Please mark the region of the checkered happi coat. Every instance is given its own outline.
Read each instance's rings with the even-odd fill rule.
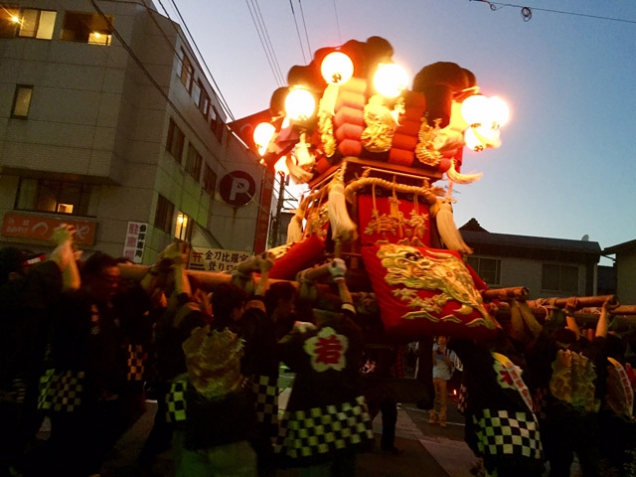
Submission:
[[[373,438],[373,433],[371,419],[363,396],[358,396],[355,401],[315,408],[286,412],[281,423],[281,438],[280,445],[275,445],[275,450],[282,457],[300,465],[303,460],[311,461],[317,458],[324,458],[328,453],[365,445]]]
[[[167,421],[172,423],[184,421],[186,420],[186,396],[185,396],[188,385],[188,380],[183,378],[174,380],[171,384],[170,390],[166,397],[167,411],[166,417]]]
[[[60,412],[73,412],[77,407],[81,405],[84,386],[83,384],[85,375],[83,371],[57,371],[54,369],[48,369],[40,379],[39,386],[38,409],[42,410]]]
[[[256,405],[256,412],[259,423],[277,425],[278,423],[278,403],[279,387],[278,378],[264,375],[259,375],[253,377],[252,384],[252,390],[254,394]]]
[[[143,381],[145,376],[145,364],[148,357],[148,353],[144,349],[143,345],[139,344],[129,344],[127,348],[127,380],[136,382]]]
[[[521,411],[516,412],[512,411],[484,409],[473,415],[478,448],[482,456],[501,457],[522,457],[540,460],[542,456],[542,447],[537,419],[534,414]]]

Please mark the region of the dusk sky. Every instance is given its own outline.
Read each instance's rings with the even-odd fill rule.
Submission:
[[[511,122],[502,131],[502,148],[464,155],[463,172],[484,172],[484,177],[473,185],[454,185],[456,225],[461,226],[473,217],[489,232],[580,240],[585,234],[603,248],[636,239],[636,0],[531,0],[511,6],[493,2],[499,9],[493,12],[488,3],[468,0],[303,0],[248,0],[174,0],[235,119],[266,109],[272,93],[279,85],[269,65],[250,12],[258,4],[283,78],[294,64],[308,64],[314,51],[325,46],[338,46],[351,39],[364,41],[371,36],[382,36],[394,46],[394,60],[410,71],[411,78],[424,66],[439,61],[451,61],[474,72],[483,94],[505,97],[512,111]],[[173,20],[181,24],[173,4],[162,2]],[[520,6],[532,8],[532,20],[523,22]],[[295,10],[298,35],[290,4]]]

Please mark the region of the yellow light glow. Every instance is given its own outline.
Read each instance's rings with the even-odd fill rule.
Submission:
[[[484,95],[473,95],[465,99],[462,104],[461,112],[462,116],[468,125],[484,124],[487,120],[489,115],[489,101]]]
[[[94,32],[93,34],[96,38],[100,38],[101,36],[101,34],[97,32]]]
[[[21,23],[21,21],[19,17],[15,16],[11,16],[11,21],[14,23]]]
[[[285,110],[287,117],[294,121],[306,121],[314,114],[316,103],[314,96],[310,92],[302,88],[298,87],[291,90],[287,95],[285,102]]]
[[[328,83],[337,85],[345,83],[352,77],[354,69],[353,61],[345,54],[340,52],[332,52],[323,59],[321,66],[321,73],[323,77]]]
[[[275,132],[275,128],[271,123],[264,122],[257,125],[253,133],[253,139],[256,147],[257,147],[259,155],[263,156],[267,150],[267,148]]]
[[[504,100],[498,97],[492,97],[488,100],[488,104],[490,121],[496,128],[501,127],[505,125],[509,120],[510,116],[510,112],[508,106]]]
[[[465,133],[465,144],[467,148],[475,152],[482,152],[485,148],[484,146],[475,134],[473,128],[468,128]]]
[[[276,172],[281,174],[288,175],[289,171],[286,164],[287,156],[283,156],[275,163],[274,168]]]
[[[376,90],[382,95],[388,98],[394,98],[400,95],[402,91],[407,88],[408,76],[405,70],[396,64],[391,63],[389,64],[380,64],[374,76],[373,82]]]

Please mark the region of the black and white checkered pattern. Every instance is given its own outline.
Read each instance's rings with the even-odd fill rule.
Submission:
[[[457,407],[458,411],[461,415],[465,415],[467,406],[467,390],[466,386],[462,385],[460,385],[460,387],[458,391],[458,398]]]
[[[364,444],[373,438],[371,419],[363,396],[359,396],[353,401],[340,404],[295,411],[285,413],[280,428],[280,440],[274,444],[275,451],[291,459],[311,458],[331,451],[344,449],[357,445]]]
[[[0,403],[4,402],[12,404],[23,404],[25,399],[26,393],[26,383],[20,378],[16,378],[11,381],[11,385],[6,389],[0,389]]]
[[[129,344],[127,351],[127,369],[128,367],[127,378],[128,381],[143,381],[145,374],[145,365],[148,355],[145,351],[143,346],[139,344]]]
[[[472,417],[478,441],[478,449],[483,456],[493,456],[512,455],[537,459],[542,459],[542,448],[538,423],[534,415],[524,412],[511,412],[504,410],[496,410],[485,409]]]
[[[84,375],[84,371],[57,371],[53,369],[48,369],[40,379],[40,385],[38,403],[38,409],[59,412],[73,412],[77,407],[81,405],[82,399]]]
[[[257,418],[260,423],[278,424],[278,403],[279,387],[278,378],[262,375],[254,377],[252,381],[252,390],[255,396]]]
[[[170,391],[166,397],[167,411],[166,417],[168,422],[180,422],[186,420],[186,392],[188,384],[187,380],[182,379],[180,380],[176,380],[171,383]]]

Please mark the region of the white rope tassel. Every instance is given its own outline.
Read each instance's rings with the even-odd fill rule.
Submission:
[[[469,184],[478,180],[482,178],[483,173],[469,174],[462,174],[457,171],[456,166],[456,161],[452,159],[450,168],[446,172],[447,176],[451,182],[459,184]]]
[[[464,242],[455,224],[451,204],[449,200],[441,200],[439,210],[436,215],[436,223],[439,234],[445,246],[450,250],[454,250],[464,254],[472,254],[473,252],[471,248]]]
[[[329,186],[328,214],[332,229],[332,238],[336,240],[348,241],[357,239],[357,225],[351,219],[348,214],[345,197],[345,189],[344,184],[341,178],[336,175]]]
[[[297,214],[295,214],[290,221],[287,231],[287,238],[286,243],[289,244],[299,242],[301,241],[303,232],[302,225],[302,217]]]

